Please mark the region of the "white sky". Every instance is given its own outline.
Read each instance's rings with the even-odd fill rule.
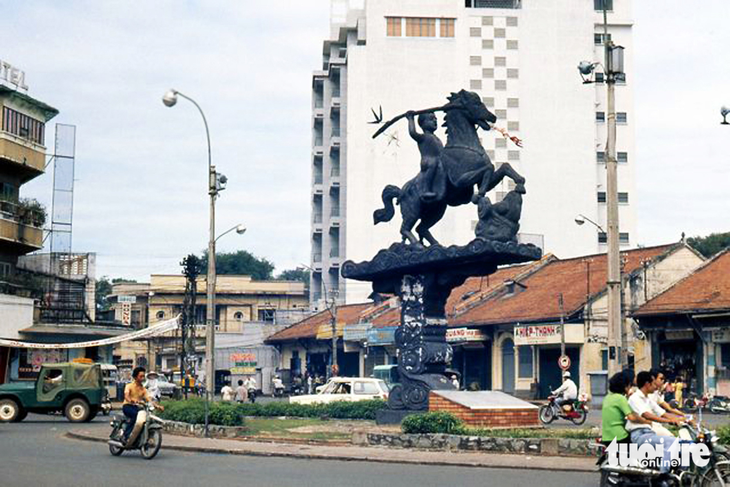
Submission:
[[[29,93],[62,111],[53,121],[78,125],[74,233],[74,251],[97,251],[98,274],[147,280],[150,273],[178,273],[181,257],[207,247],[206,145],[202,122],[194,107],[182,99],[173,109],[164,107],[160,98],[170,86],[194,97],[203,108],[210,124],[214,165],[231,180],[217,203],[218,234],[242,221],[249,229],[244,236],[229,235],[219,241],[219,251],[247,250],[276,262],[278,271],[309,262],[311,72],[321,64],[321,42],[328,34],[329,0],[275,1],[45,1],[23,2],[0,0],[4,21],[0,35],[0,58],[25,70]],[[638,181],[639,243],[646,245],[678,240],[682,230],[689,236],[729,230],[730,201],[726,188],[729,182],[730,127],[720,126],[719,106],[730,103],[730,25],[730,1],[706,0],[697,5],[685,0],[634,0],[634,35],[637,156],[630,159],[637,164]],[[50,173],[23,187],[23,196],[36,197],[50,206],[52,177]],[[52,131],[46,141],[52,152]]]

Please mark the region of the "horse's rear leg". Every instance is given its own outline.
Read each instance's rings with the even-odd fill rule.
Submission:
[[[430,229],[435,223],[441,219],[444,214],[447,206],[444,203],[440,208],[430,213],[424,218],[421,221],[415,229],[422,240],[426,240],[431,245],[438,245],[439,243],[431,233]]]
[[[411,244],[418,245],[419,241],[415,235],[411,231],[416,222],[416,219],[408,218],[404,218],[400,230],[404,244],[407,239]]]

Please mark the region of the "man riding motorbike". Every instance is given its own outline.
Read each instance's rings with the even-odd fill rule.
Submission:
[[[130,420],[126,426],[123,437],[124,443],[126,444],[134,428],[139,410],[139,405],[145,402],[151,403],[157,408],[164,411],[164,407],[155,403],[148,391],[145,388],[143,384],[145,377],[146,369],[142,367],[136,367],[133,371],[132,377],[133,381],[127,384],[124,391],[124,401],[122,409],[124,415]]]
[[[688,421],[684,413],[672,407],[664,401],[664,391],[666,382],[664,373],[657,369],[651,369],[650,372],[653,378],[653,386],[655,390],[648,397],[653,414],[666,420],[674,418],[678,419],[682,421]],[[652,429],[661,436],[675,436],[668,430],[657,422],[653,422]]]
[[[578,396],[578,392],[576,384],[572,381],[570,371],[565,371],[562,376],[563,382],[560,387],[551,393],[556,396],[556,404],[561,408],[566,404],[571,406]]]

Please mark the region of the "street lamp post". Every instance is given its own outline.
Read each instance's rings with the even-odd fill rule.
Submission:
[[[207,306],[206,321],[206,399],[214,392],[215,384],[214,344],[215,340],[215,288],[216,280],[215,257],[215,199],[219,192],[224,189],[227,179],[224,175],[217,173],[211,159],[211,149],[209,129],[206,118],[202,109],[195,100],[172,88],[163,97],[163,102],[168,108],[175,105],[179,96],[191,102],[198,110],[203,120],[206,134],[208,154],[208,193],[210,197],[209,220],[208,268],[206,282]]]
[[[607,242],[608,246],[607,253],[608,266],[607,281],[608,309],[607,337],[608,347],[608,371],[610,375],[620,370],[624,364],[624,353],[619,353],[622,326],[619,237],[618,187],[616,149],[616,123],[615,92],[616,76],[623,74],[623,47],[614,45],[608,34],[607,9],[607,2],[603,1],[603,23],[605,56],[604,61],[605,82],[607,87],[607,111],[606,115],[607,131],[607,140],[605,154],[607,185]],[[579,64],[578,68],[585,83],[592,83],[586,76],[592,73],[598,63],[592,63],[584,61]]]
[[[723,118],[723,122],[722,120],[721,124],[726,125],[730,125],[730,122],[727,121],[727,115],[730,114],[730,108],[726,106],[722,106],[720,110],[721,115]]]

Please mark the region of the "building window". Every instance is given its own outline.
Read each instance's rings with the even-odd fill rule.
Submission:
[[[508,160],[511,161],[519,161],[520,159],[520,152],[515,150],[512,150],[508,151]]]
[[[507,69],[507,78],[513,79],[517,79],[519,76],[519,70],[515,68],[511,68]]]
[[[509,122],[508,123],[508,131],[512,132],[513,131],[519,131],[520,129],[520,125],[519,121],[511,121]]]
[[[607,197],[606,192],[598,192],[597,195],[597,202],[600,203],[606,203],[607,201]]]
[[[506,65],[506,57],[502,57],[498,56],[499,57],[495,57],[494,61],[494,65],[497,67],[505,67]]]
[[[616,115],[616,121],[617,123],[626,124],[627,122],[627,113],[625,112],[617,112]]]
[[[396,37],[401,37],[402,33],[402,17],[386,17],[387,29],[387,36]]]
[[[506,139],[502,138],[498,138],[496,139],[495,140],[495,147],[498,148],[505,148],[507,147],[507,143]]]
[[[443,18],[440,21],[440,37],[445,38],[450,38],[455,36],[455,19]]]
[[[473,37],[481,37],[481,28],[477,27],[473,27],[471,28],[470,29],[470,36]]]
[[[519,106],[519,99],[517,98],[508,98],[507,100],[507,104],[508,108],[518,108]]]
[[[238,321],[242,321],[243,319],[243,313],[240,311],[238,311],[234,313],[234,319]]]
[[[621,84],[622,85],[626,84],[626,73],[616,73],[614,77],[615,80],[617,84]]]
[[[275,310],[273,309],[259,309],[258,312],[258,320],[263,322],[272,323],[274,322]]]
[[[161,320],[164,319],[165,315],[165,312],[161,310],[159,311],[157,311],[156,316],[155,314],[157,320]]]
[[[495,80],[495,90],[499,90],[503,91],[507,89],[507,81],[505,80]]]
[[[607,234],[604,232],[599,232],[598,235],[598,243],[601,244],[607,244]]]
[[[0,278],[10,277],[12,270],[11,264],[4,262],[0,262]]]
[[[517,40],[507,40],[507,46],[506,46],[508,50],[517,50],[519,47],[519,41]]]
[[[481,56],[470,56],[470,65],[475,66],[479,66],[482,64],[482,60]]]
[[[596,117],[595,117],[597,122],[605,122],[605,112],[596,112]]]
[[[720,346],[720,366],[726,369],[730,368],[730,343],[721,343]]]
[[[594,77],[594,81],[597,83],[603,83],[604,81],[604,73],[595,73]]]
[[[629,234],[628,232],[620,232],[619,235],[619,243],[622,244],[628,244],[630,243]]]
[[[507,118],[507,110],[503,109],[497,109],[499,110],[495,110],[495,114],[499,119],[503,119]]]
[[[601,364],[602,370],[608,370],[608,349],[602,349],[601,352]]]
[[[475,90],[481,90],[482,88],[482,81],[480,80],[470,80],[470,89]]]
[[[599,11],[603,10],[605,5],[605,9],[609,11],[613,11],[613,0],[594,0],[594,10]]]
[[[595,33],[594,36],[594,44],[597,45],[604,45],[606,37],[606,35],[602,33]],[[607,36],[607,37],[610,42],[612,38],[610,32]]]
[[[533,359],[532,348],[529,346],[519,346],[518,349],[518,378],[531,378],[533,375]]]
[[[618,152],[617,155],[617,162],[622,163],[627,163],[628,161],[628,156],[627,152]]]
[[[599,163],[605,163],[605,152],[601,151],[597,151],[599,152],[596,152],[596,161]]]
[[[628,204],[629,202],[629,196],[627,192],[619,192],[618,195],[618,202],[621,204]]]
[[[507,17],[506,21],[506,25],[509,27],[517,27],[518,25],[518,18],[516,17]]]
[[[436,18],[406,18],[406,37],[436,37],[436,30],[435,28]]]
[[[8,107],[3,107],[2,130],[13,135],[23,138],[40,145],[44,145],[44,139],[45,125],[44,123],[12,109]]]
[[[483,99],[483,103],[489,108],[493,108],[495,103],[495,101],[493,97],[484,97]]]
[[[506,36],[506,29],[504,28],[495,28],[494,31],[494,38],[505,38]]]
[[[482,42],[482,49],[493,49],[494,47],[494,41],[491,39],[483,39]]]
[[[492,16],[485,16],[483,17],[482,18],[482,25],[485,26],[492,26],[493,24],[493,20],[494,20]]]
[[[482,77],[485,78],[489,79],[494,78],[494,69],[492,68],[483,68],[482,73]]]

